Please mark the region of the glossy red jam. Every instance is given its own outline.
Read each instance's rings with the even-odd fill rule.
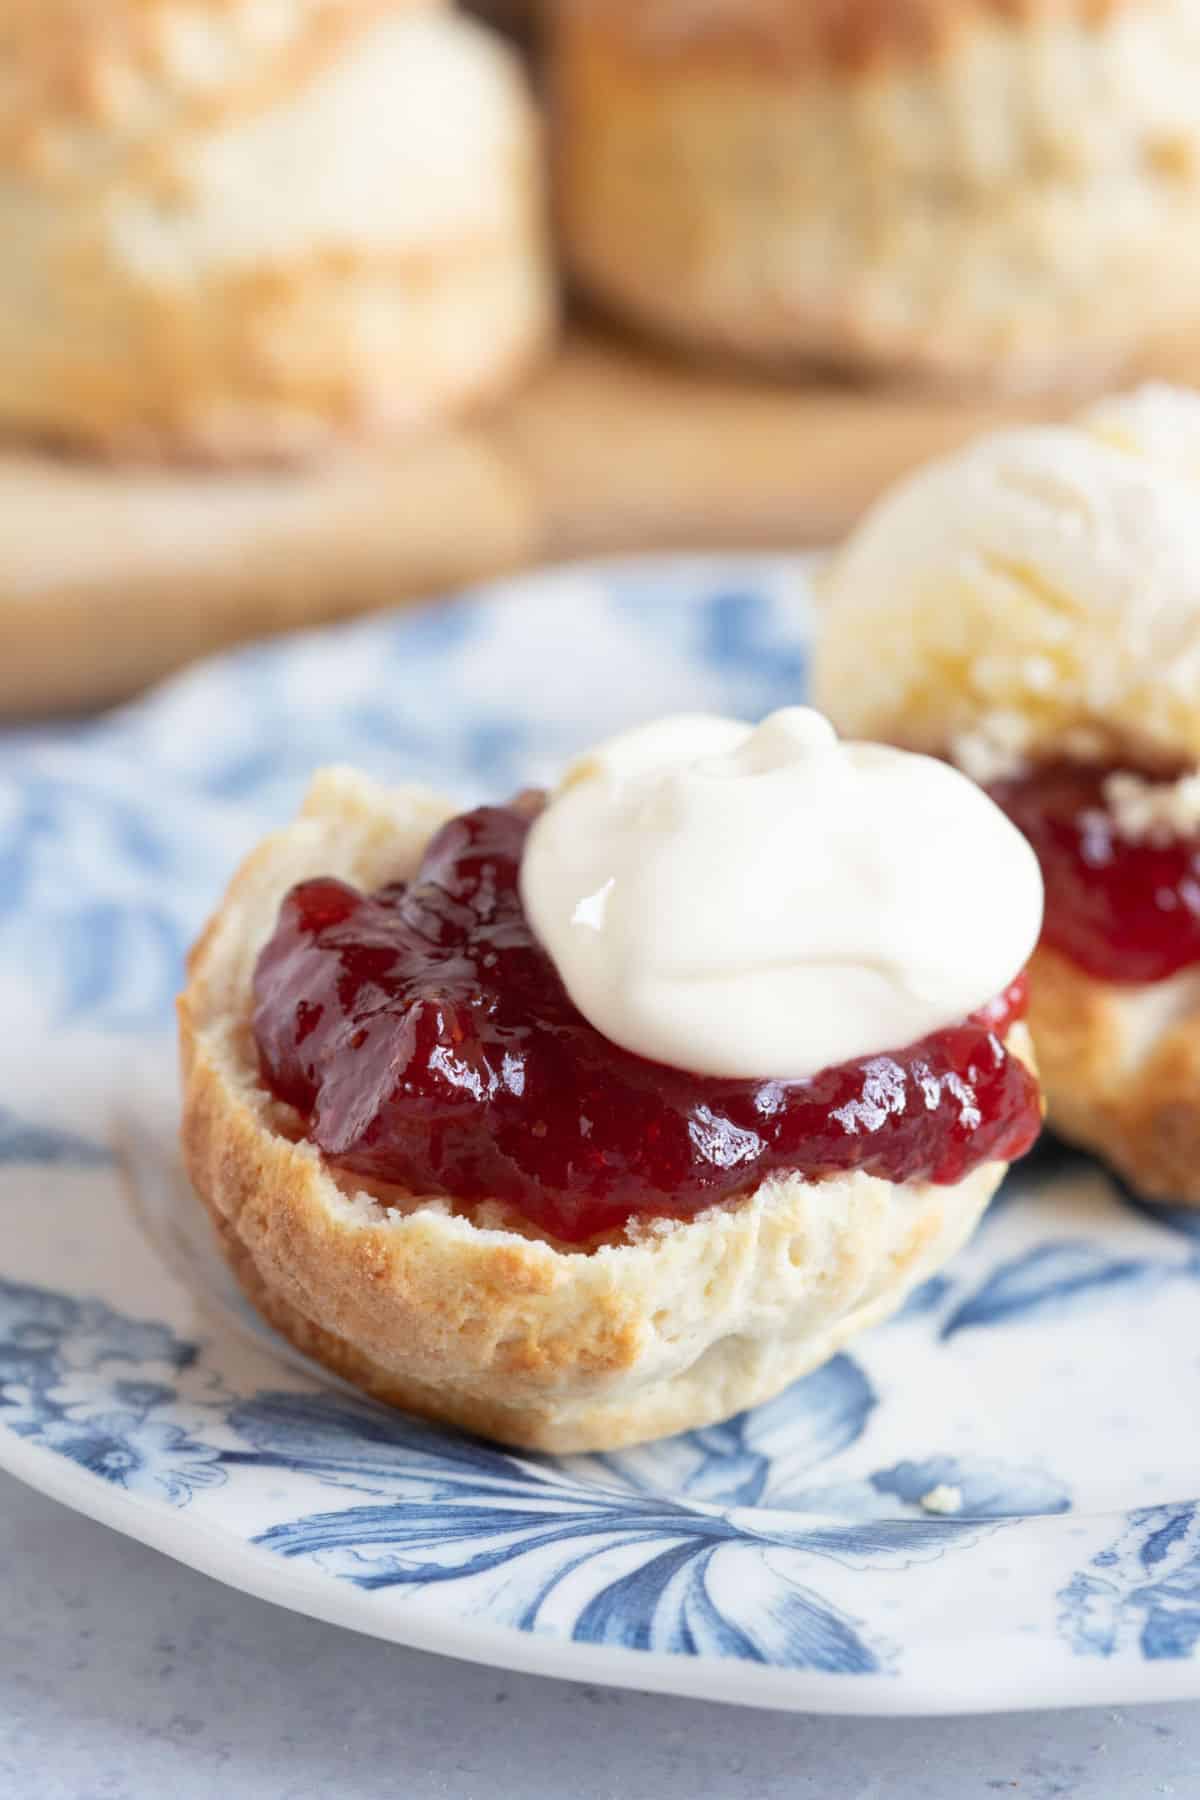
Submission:
[[[953,1183],[981,1162],[1023,1154],[1041,1122],[1035,1082],[1000,1040],[1025,1003],[1020,982],[981,1014],[906,1049],[837,1067],[797,1083],[712,1079],[651,1063],[613,1046],[577,1012],[524,918],[516,881],[529,818],[518,808],[483,808],[451,821],[432,839],[416,878],[367,896],[335,879],[310,880],[290,891],[256,969],[254,1027],[265,1084],[304,1115],[310,1136],[331,1163],[375,1180],[465,1200],[494,1195],[555,1238],[579,1243],[621,1229],[633,1214],[686,1217],[781,1170],[812,1178],[860,1167],[887,1177]]]
[[[994,784],[988,791],[1035,847],[1047,889],[1043,940],[1093,976],[1117,983],[1155,982],[1200,961],[1200,837],[1165,842],[1133,841],[1118,834],[1105,802],[1104,783],[1115,771],[1109,767],[1054,762],[1021,777]]]

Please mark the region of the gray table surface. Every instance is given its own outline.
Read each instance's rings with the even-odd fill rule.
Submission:
[[[505,1674],[387,1646],[276,1609],[200,1576],[0,1476],[0,1796],[13,1800],[424,1800],[855,1800],[1116,1800],[1200,1796],[1200,1704],[955,1720],[899,1721],[810,1718],[737,1709]]]

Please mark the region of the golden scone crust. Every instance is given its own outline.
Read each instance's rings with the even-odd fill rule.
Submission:
[[[506,391],[546,345],[556,311],[547,249],[539,123],[515,52],[484,28],[445,10],[401,0],[295,0],[269,9],[240,0],[79,8],[54,0],[45,30],[0,23],[0,186],[0,429],[122,454],[182,455],[222,460],[299,457],[339,437],[402,430],[456,413]]]
[[[1030,1026],[1047,1101],[1050,1124],[1066,1138],[1106,1160],[1139,1191],[1156,1200],[1200,1207],[1200,973],[1191,970],[1159,983],[1130,987],[1100,981],[1054,950],[1042,948],[1030,963]]]
[[[584,1253],[529,1234],[501,1206],[484,1202],[469,1219],[443,1199],[374,1190],[334,1175],[300,1134],[299,1119],[260,1087],[248,1021],[252,968],[286,890],[304,876],[334,874],[369,887],[408,873],[448,808],[420,791],[386,793],[347,771],[330,771],[317,779],[299,821],[269,840],[246,861],[193,954],[180,1010],[186,1163],[231,1266],[253,1303],[302,1350],[382,1400],[528,1448],[552,1451],[610,1448],[714,1421],[771,1395],[833,1353],[853,1333],[888,1314],[965,1240],[1002,1176],[1003,1165],[985,1165],[955,1187],[889,1183],[862,1174],[818,1183],[770,1181],[744,1202],[719,1207],[686,1224],[651,1223]]]
[[[800,359],[1014,390],[1092,382],[1119,366],[1150,337],[1193,314],[1200,294],[1200,255],[1187,240],[1200,236],[1200,114],[1194,104],[1200,45],[1193,0],[1029,0],[711,0],[564,0],[551,11],[560,212],[568,254],[579,282],[612,307],[686,346],[779,361]]]
[[[953,52],[979,25],[997,21],[1027,27],[1066,17],[1085,23],[1101,24],[1126,7],[1141,4],[1144,0],[803,0],[707,0],[561,0],[557,11],[609,34],[613,42],[674,67],[714,65],[725,69],[738,62],[765,68],[807,71],[817,77],[935,60]]]
[[[6,0],[0,19],[0,143],[7,159],[25,158],[33,170],[80,164],[101,138],[111,143],[150,139],[164,121],[215,124],[287,96],[293,84],[331,58],[357,29],[389,11],[427,10],[439,0],[284,0],[268,9],[258,0],[106,0],[99,6],[84,0]]]

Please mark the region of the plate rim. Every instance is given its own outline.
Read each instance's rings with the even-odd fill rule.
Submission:
[[[985,1703],[980,1698],[982,1671],[962,1686],[932,1689],[928,1678],[879,1674],[872,1679],[774,1663],[636,1649],[544,1634],[436,1607],[421,1592],[410,1593],[403,1608],[387,1608],[373,1595],[304,1562],[288,1560],[217,1523],[130,1492],[5,1426],[0,1432],[0,1468],[36,1491],[223,1584],[291,1611],[389,1642],[502,1670],[750,1707],[848,1716],[929,1717],[1200,1698],[1200,1657],[1160,1661],[1077,1658],[1021,1678],[1019,1659],[1002,1658]],[[505,607],[525,586],[540,590],[562,577],[678,579],[806,580],[823,557],[819,549],[736,549],[634,552],[597,557],[579,556],[467,586],[395,612],[225,649],[167,678],[131,703],[88,722],[101,729],[113,718],[166,706],[191,679],[234,669],[247,650],[271,657],[353,630],[447,612]],[[124,1039],[124,1051],[144,1050],[150,1035],[140,1031]]]
[[[226,1586],[283,1609],[385,1642],[502,1671],[772,1711],[865,1717],[952,1717],[1200,1699],[1200,1671],[1194,1659],[1149,1663],[1079,1659],[1062,1667],[1057,1687],[1034,1695],[1008,1674],[982,1705],[975,1690],[932,1694],[908,1677],[875,1676],[864,1693],[864,1679],[789,1667],[584,1643],[443,1613],[421,1605],[423,1596],[414,1594],[401,1614],[371,1613],[372,1596],[306,1565],[290,1563],[261,1547],[108,1483],[46,1447],[27,1442],[6,1426],[0,1432],[0,1468],[37,1492]],[[1140,1675],[1146,1692],[1130,1693],[1130,1676]]]

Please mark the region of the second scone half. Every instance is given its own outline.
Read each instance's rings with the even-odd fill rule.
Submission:
[[[839,1151],[818,1174],[769,1166],[739,1182],[735,1166],[749,1136],[729,1082],[714,1081],[686,1122],[713,1200],[679,1208],[650,1175],[642,1213],[634,1203],[585,1216],[565,1191],[574,1179],[587,1207],[609,1191],[590,1154],[640,1165],[644,1148],[604,1108],[628,1114],[655,1068],[612,1048],[612,1078],[592,1087],[587,1118],[538,1111],[576,1093],[572,1046],[515,1067],[529,1036],[499,996],[463,991],[459,966],[424,989],[380,1063],[367,1062],[348,1106],[324,1093],[297,1106],[281,1096],[281,1067],[322,1036],[320,1008],[333,992],[310,959],[314,937],[278,938],[293,895],[302,894],[345,980],[347,944],[386,941],[342,922],[340,910],[376,893],[418,910],[423,980],[427,947],[492,905],[508,878],[503,860],[446,862],[466,825],[425,791],[385,791],[349,771],[330,771],[317,779],[299,818],[249,857],[195,951],[181,1008],[187,1165],[234,1272],[254,1304],[299,1347],[380,1399],[521,1446],[558,1452],[618,1446],[714,1421],[772,1395],[893,1309],[967,1238],[1001,1178],[1013,1148],[1027,1148],[1040,1119],[1018,998],[961,1030],[946,1068],[868,1060],[843,1107],[847,1143],[917,1096],[940,1136],[914,1178],[890,1178],[882,1159]],[[518,944],[515,980],[546,982],[554,1030],[587,1031],[508,911],[498,941]],[[433,1131],[398,1066],[428,1029],[424,1067],[444,1074]],[[438,1165],[443,1183],[387,1180],[383,1138],[401,1117],[414,1138],[404,1169]],[[458,1101],[498,1089],[505,1087],[494,1143],[473,1146]],[[974,1056],[981,1106],[1011,1109],[973,1158],[975,1092],[952,1085]],[[555,1190],[531,1191],[528,1169],[544,1168],[564,1128],[575,1135]],[[784,1083],[755,1086],[764,1133]],[[346,1035],[315,1050],[334,1084]],[[387,950],[369,978],[393,981],[395,938],[385,920]],[[359,1025],[368,1060],[379,1013],[368,1008]],[[485,1163],[494,1189],[455,1176]],[[634,1135],[651,1141],[661,1122],[650,1113]],[[320,1147],[341,1131],[344,1160]],[[395,1091],[377,1105],[379,1067]],[[696,1172],[680,1166],[680,1192]]]
[[[1071,424],[1000,432],[914,474],[874,507],[829,566],[815,677],[818,699],[842,728],[952,758],[985,785],[1035,845],[1046,877],[1046,929],[1030,968],[1030,1019],[1052,1127],[1111,1162],[1137,1189],[1158,1200],[1200,1206],[1200,461],[1200,396],[1160,385],[1103,401]]]

